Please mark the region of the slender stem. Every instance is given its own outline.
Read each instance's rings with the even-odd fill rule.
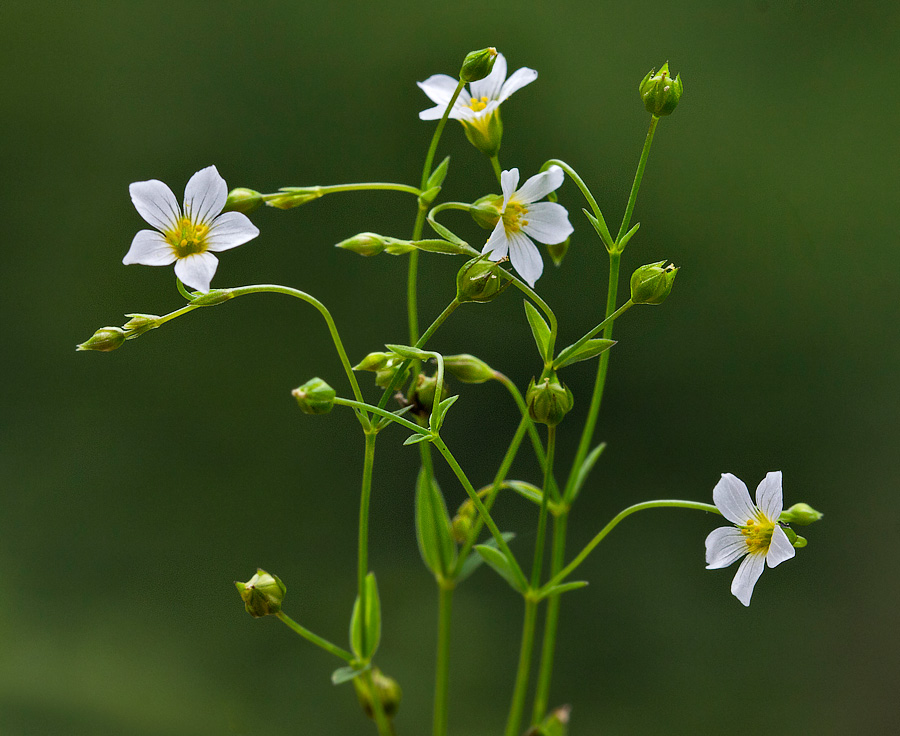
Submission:
[[[534,450],[542,470],[546,467],[546,453],[539,435],[535,426],[529,415],[527,406],[521,393],[511,379],[504,374],[498,371],[494,371],[494,378],[508,389],[522,415],[528,421],[528,432],[532,442]]]
[[[465,86],[465,82],[460,80],[441,118],[435,131],[425,160],[421,182],[421,189],[424,190],[431,174],[431,169],[440,138],[450,113],[459,95]]]
[[[405,192],[418,196],[422,193],[419,188],[402,184],[387,182],[367,182],[347,184],[300,187],[283,187],[280,191],[261,195],[264,201],[276,199],[292,192],[312,194],[316,198],[327,194],[358,191],[372,191],[376,190]]]
[[[181,308],[159,318],[158,323],[160,325],[184,315],[201,307],[188,304]]]
[[[549,597],[545,619],[545,626],[539,670],[532,717],[532,723],[537,724],[544,718],[549,698],[556,638],[560,608],[561,596],[557,594]],[[558,574],[564,563],[566,531],[568,511],[554,517],[553,540],[553,548],[551,562],[551,576]]]
[[[380,416],[387,418],[396,423],[419,434],[429,435],[430,431],[396,414],[368,403],[351,400],[340,397],[335,397],[334,404],[369,411]]]
[[[638,193],[648,158],[656,127],[659,121],[658,116],[651,116],[651,121],[642,151],[640,160],[636,172],[625,213],[616,239],[616,244],[620,241],[622,237],[627,231],[630,224],[630,220],[635,206]]]
[[[351,653],[335,645],[323,638],[313,633],[289,617],[283,611],[276,614],[276,617],[296,633],[317,646],[339,658],[349,662],[353,661],[354,657]]]
[[[656,508],[682,508],[699,510],[722,515],[718,508],[711,504],[679,500],[664,499],[645,502],[633,505],[623,510],[604,527],[565,568],[552,578],[541,588],[541,592],[561,583],[571,573],[578,567],[593,550],[622,520],[639,511]]]
[[[361,618],[360,633],[361,652],[367,652],[366,636],[368,625],[366,618],[367,605],[366,598],[367,593],[366,578],[368,571],[368,541],[369,517],[375,445],[377,435],[373,432],[366,432],[362,484],[360,502],[358,542],[358,594],[360,605],[359,609]]]
[[[498,157],[496,155],[490,158],[492,165],[493,169],[498,182],[501,183],[501,168]]]
[[[441,437],[435,437],[433,443],[445,459],[472,500],[481,517],[491,533],[498,546],[509,562],[518,581],[523,589],[528,587],[528,582],[522,570],[493,519],[463,470]]]
[[[608,316],[599,324],[566,349],[566,353],[570,355],[578,351],[579,348],[601,331],[601,329],[606,330],[607,326],[610,328],[609,333],[611,336],[611,331],[612,323],[625,312],[634,305],[631,298],[618,309]]]
[[[384,708],[378,693],[371,670],[369,670],[362,675],[370,692],[374,719],[379,736],[394,736],[394,730],[390,720],[385,713]]]
[[[526,597],[522,637],[520,648],[519,660],[516,679],[510,709],[505,731],[505,736],[519,736],[520,728],[526,698],[534,638],[537,608],[537,602]]]
[[[454,589],[453,583],[444,582],[440,585],[439,592],[438,638],[435,683],[435,693],[433,723],[433,736],[446,736],[448,723],[449,683],[449,672],[452,604]]]
[[[593,213],[597,219],[603,221],[603,216],[599,206],[590,190],[582,179],[575,170],[564,161],[557,159],[550,159],[541,166],[541,171],[545,171],[552,166],[558,166],[564,170],[580,190],[591,208]]]
[[[552,472],[556,441],[556,426],[548,426],[547,454],[544,472],[544,481],[535,550],[531,581],[531,587],[535,589],[539,586],[543,563],[549,500]]]

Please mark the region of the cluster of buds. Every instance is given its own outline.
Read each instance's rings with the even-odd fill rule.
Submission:
[[[111,326],[98,329],[88,340],[76,346],[76,351],[91,351],[110,352],[122,346],[126,340],[132,339],[148,331],[156,328],[161,324],[159,316],[146,314],[126,314],[130,319],[120,327]]]

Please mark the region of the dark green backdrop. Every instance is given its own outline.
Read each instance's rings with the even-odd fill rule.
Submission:
[[[305,3],[5,2],[0,10],[3,261],[0,473],[0,732],[5,736],[83,735],[369,734],[349,688],[330,685],[331,660],[271,620],[251,621],[230,584],[263,565],[286,579],[292,615],[342,644],[354,591],[355,525],[362,438],[346,410],[318,419],[299,414],[288,390],[316,374],[345,387],[324,327],[313,309],[264,295],[191,315],[110,354],[75,354],[73,345],[131,311],[162,313],[179,306],[171,270],[120,265],[140,221],[127,196],[130,181],[159,177],[180,194],[191,173],[214,162],[230,184],[260,188],[382,179],[416,183],[433,126],[416,118],[429,103],[413,83],[437,72],[453,73],[467,50],[496,44],[511,64],[539,69],[540,78],[505,105],[503,163],[528,175],[552,155],[581,170],[611,222],[619,220],[648,122],[635,90],[644,72],[668,59],[686,83],[682,105],[660,127],[635,215],[644,225],[625,255],[625,268],[667,257],[682,266],[674,293],[664,307],[632,311],[620,325],[599,435],[610,443],[569,527],[572,551],[624,505],[662,495],[707,501],[720,472],[732,471],[754,486],[767,470],[783,469],[787,502],[806,500],[827,513],[795,560],[763,576],[748,610],[727,592],[732,572],[703,570],[703,539],[717,521],[691,511],[652,512],[626,521],[583,568],[592,586],[565,598],[552,702],[574,705],[572,734],[894,734],[898,676],[896,513],[898,260],[896,51],[900,19],[897,3],[733,2],[607,2]],[[354,359],[405,335],[403,258],[358,258],[331,245],[363,229],[405,235],[415,214],[411,197],[386,193],[328,198],[287,213],[267,210],[253,216],[262,236],[222,257],[216,285],[275,281],[307,289],[330,305]],[[392,432],[379,442],[372,525],[372,564],[379,577],[386,617],[381,663],[405,688],[398,732],[420,736],[429,722],[436,595],[414,545],[411,503],[417,456]],[[451,731],[468,736],[497,735],[505,717],[520,626],[521,601],[484,571],[459,590],[455,612]],[[538,368],[518,297],[511,293],[491,305],[461,310],[434,343],[443,352],[474,351],[524,384]],[[561,193],[578,229],[563,269],[549,267],[538,288],[562,315],[564,340],[595,323],[605,297],[606,261],[570,184]],[[514,414],[500,386],[463,387],[445,434],[478,483],[488,480],[511,433]],[[496,188],[488,164],[450,123],[440,153],[454,156],[445,195],[466,200]],[[427,322],[450,299],[456,261],[434,256],[422,264],[422,319]],[[497,507],[504,526],[524,530],[516,547],[526,554],[532,542],[533,510],[511,500]],[[589,396],[590,366],[570,372],[580,419]],[[560,457],[571,458],[577,428],[563,424]],[[463,499],[457,484],[441,473],[451,504]],[[534,465],[524,461],[516,473],[535,481]],[[477,237],[460,215],[460,232]]]

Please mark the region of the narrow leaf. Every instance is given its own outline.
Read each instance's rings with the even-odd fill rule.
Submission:
[[[545,591],[541,597],[545,598],[585,587],[588,585],[588,581],[573,581],[575,582],[566,583],[554,586]]]
[[[433,431],[438,431],[442,425],[448,409],[458,400],[459,395],[454,395],[439,402],[438,406],[433,409],[430,424]]]
[[[618,246],[618,250],[621,252],[633,236],[638,230],[640,226],[640,223],[636,223],[621,239]]]
[[[425,189],[430,189],[436,186],[442,185],[447,175],[450,160],[450,156],[446,156],[443,160],[434,170],[428,179]]]
[[[410,445],[415,444],[426,441],[431,439],[431,436],[427,434],[417,433],[412,435],[405,440],[403,444],[406,445]]]
[[[530,326],[541,358],[546,361],[549,357],[550,336],[551,332],[550,328],[538,311],[527,299],[524,303],[527,318]]]
[[[599,219],[592,215],[588,210],[583,208],[582,210],[607,248],[611,250],[615,244],[609,231],[604,219]]]
[[[520,584],[510,563],[506,556],[499,550],[495,547],[484,545],[476,545],[474,548],[487,564],[491,567],[507,581],[514,589],[520,592],[524,592],[524,588]]]
[[[360,612],[360,600],[358,595],[354,604],[350,627],[351,648],[356,656],[367,661],[373,657],[380,643],[381,629],[381,623],[380,602],[374,573],[370,572],[366,578],[366,610],[362,616]],[[363,628],[365,628],[365,642],[363,647]]]
[[[554,363],[554,367],[561,368],[582,361],[590,359],[599,355],[615,345],[617,341],[602,339],[590,339],[576,348],[574,344],[561,351]]]
[[[481,555],[471,551],[461,567],[459,573],[456,578],[456,582],[459,583],[469,577],[485,561]],[[507,543],[516,537],[514,532],[505,532],[500,535]],[[492,538],[483,545],[497,548],[495,540]]]
[[[432,353],[413,347],[404,345],[392,344],[386,344],[387,349],[405,359],[414,360],[427,360],[432,357]]]
[[[595,447],[587,457],[579,470],[578,474],[574,483],[572,493],[572,502],[577,498],[587,478],[600,456],[606,448],[606,443],[604,442]]]
[[[420,469],[416,485],[415,510],[416,534],[420,553],[426,566],[434,575],[447,575],[455,563],[457,554],[456,547],[451,535],[451,523],[445,502],[436,480],[428,476],[424,469]]]
[[[441,254],[460,255],[470,255],[475,251],[469,246],[438,239],[426,239],[422,240],[411,241],[415,248],[423,251]]]
[[[334,685],[340,685],[353,679],[367,671],[371,668],[370,664],[360,668],[349,666],[339,668],[332,673],[331,680]]]
[[[527,482],[516,480],[510,480],[506,482],[509,487],[517,493],[528,500],[541,506],[543,495],[541,489]]]

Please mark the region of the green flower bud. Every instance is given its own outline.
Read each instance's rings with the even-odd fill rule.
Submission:
[[[481,50],[470,52],[465,58],[460,71],[459,78],[462,81],[468,83],[480,80],[488,76],[492,70],[498,53],[494,47],[490,47]]]
[[[224,212],[233,211],[244,213],[248,213],[258,208],[262,203],[262,195],[258,192],[254,190],[246,188],[235,188],[229,192],[225,205],[223,209]]]
[[[123,329],[116,327],[105,327],[98,330],[86,341],[76,346],[76,351],[97,351],[108,352],[118,348],[126,341],[126,335]]]
[[[365,356],[363,360],[353,367],[353,370],[372,371],[377,371],[385,369],[392,357],[396,357],[393,353],[381,352],[372,352]]]
[[[469,211],[474,221],[482,228],[486,230],[493,230],[497,223],[501,217],[501,209],[503,201],[503,196],[492,194],[488,194],[475,201]]]
[[[786,523],[804,526],[808,525],[820,520],[824,515],[805,503],[799,503],[782,512],[779,518],[779,521]]]
[[[122,327],[124,331],[132,333],[128,337],[135,337],[155,328],[159,327],[160,316],[154,315],[133,313],[124,315],[130,318]]]
[[[193,306],[199,306],[203,307],[216,306],[235,297],[231,289],[213,289],[206,293],[193,297],[189,303]]]
[[[396,716],[402,697],[402,691],[398,683],[392,678],[385,675],[377,668],[373,668],[371,676],[372,684],[385,714],[390,718]],[[353,679],[353,683],[361,706],[368,717],[374,719],[374,713],[372,691],[365,676],[360,676]]]
[[[424,374],[419,374],[416,379],[416,383],[414,397],[416,401],[422,409],[430,411],[433,407],[437,388],[437,380],[435,376],[428,376]],[[449,395],[449,391],[445,381],[442,387],[442,392],[441,401]]]
[[[293,390],[292,394],[296,399],[300,408],[304,413],[316,415],[328,413],[332,410],[336,394],[335,390],[320,378],[313,378],[301,386]]]
[[[460,121],[463,125],[465,134],[470,143],[489,157],[493,157],[498,154],[501,144],[503,128],[499,107],[485,117],[477,118],[471,121],[465,120]]]
[[[639,88],[640,95],[648,112],[657,117],[672,114],[682,95],[683,86],[679,75],[672,79],[669,75],[668,63],[667,62],[657,71],[652,69],[640,83]]]
[[[499,273],[502,270],[498,264],[483,257],[479,257],[468,261],[459,271],[457,277],[457,299],[461,302],[469,301],[482,303],[490,301],[501,293],[509,285],[510,281]]]
[[[565,736],[568,732],[568,726],[571,710],[571,706],[562,706],[551,712],[539,725],[535,726],[524,735],[526,736]]]
[[[525,399],[529,409],[529,415],[534,421],[555,427],[572,408],[574,403],[574,398],[571,390],[562,383],[555,372],[537,383],[532,378],[526,393]]]
[[[266,205],[280,209],[285,210],[297,207],[324,196],[321,187],[315,186],[313,187],[284,187],[279,189],[279,193],[273,196],[268,196],[265,200]]]
[[[286,592],[286,587],[278,577],[269,574],[262,569],[258,569],[256,574],[245,584],[235,580],[235,585],[245,605],[247,612],[254,617],[278,614],[281,610],[281,605]]]
[[[477,513],[473,502],[468,498],[459,508],[451,523],[451,532],[456,542],[460,544],[465,544],[474,525]]]
[[[657,305],[662,303],[670,293],[678,270],[673,264],[663,267],[664,261],[639,267],[633,274],[630,281],[631,293],[631,300],[636,304],[642,304]]]
[[[373,256],[379,254],[385,249],[386,239],[379,234],[368,232],[364,232],[356,235],[340,242],[334,247],[345,249],[364,256]]]
[[[444,357],[444,368],[461,381],[465,383],[479,384],[495,378],[495,371],[483,361],[469,353]]]

